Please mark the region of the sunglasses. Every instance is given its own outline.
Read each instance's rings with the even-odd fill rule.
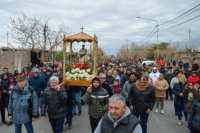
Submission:
[[[104,78],[99,78],[102,79],[106,79]]]

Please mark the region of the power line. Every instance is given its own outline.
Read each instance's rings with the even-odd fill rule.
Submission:
[[[148,34],[146,38],[142,41],[138,44],[140,44],[144,42],[148,37],[149,39],[149,35],[150,37],[151,35],[157,27],[156,25],[154,28],[150,33],[151,34]]]
[[[188,16],[200,10],[200,8],[186,15],[181,18],[180,18],[177,20],[173,22],[170,23],[172,24]]]
[[[197,18],[200,17],[200,15],[199,15],[195,17],[183,22],[173,26],[163,29],[159,30],[160,31],[166,30],[172,28],[176,27],[177,26],[181,25],[190,21],[192,21],[192,20]]]
[[[147,45],[147,44],[157,32],[156,30],[151,37],[150,37],[148,41],[145,41],[147,42],[143,45]]]
[[[193,10],[199,6],[200,6],[200,4],[197,5],[186,12],[174,18],[173,19],[166,22],[158,26],[161,26],[171,22],[176,19],[179,18],[184,15],[188,13]]]
[[[19,15],[21,15],[10,10],[0,6],[0,8],[8,11],[15,14]]]

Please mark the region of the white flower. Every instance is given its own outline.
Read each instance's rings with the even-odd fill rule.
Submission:
[[[78,72],[81,70],[78,68],[76,68],[75,71]]]
[[[89,72],[92,70],[88,69],[85,71]]]
[[[75,69],[73,69],[72,68],[71,73],[75,73]]]
[[[79,73],[83,73],[81,69],[79,72]]]
[[[82,75],[87,76],[89,74],[86,72]]]
[[[84,68],[82,71],[84,74],[86,72]]]
[[[68,72],[67,71],[66,76],[69,76],[71,74]]]

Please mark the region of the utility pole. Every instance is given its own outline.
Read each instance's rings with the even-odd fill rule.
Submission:
[[[129,59],[128,47],[128,41],[130,40],[124,40],[127,41],[127,46],[126,44],[127,48],[127,56]]]
[[[42,52],[42,57],[41,58],[43,59],[40,59],[44,62],[45,53],[46,45],[46,30],[47,28],[45,23],[44,30],[44,44]]]
[[[190,46],[190,50],[191,48],[191,31],[189,27],[189,34]]]
[[[8,30],[6,36],[7,34],[7,49],[9,47],[8,38],[9,33]]]

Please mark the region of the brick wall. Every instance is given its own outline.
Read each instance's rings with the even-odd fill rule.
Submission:
[[[3,68],[6,67],[7,67],[10,73],[14,73],[15,68],[15,64],[17,63],[21,63],[17,65],[20,65],[20,68],[18,68],[18,71],[21,72],[23,68],[24,67],[28,66],[28,64],[29,56],[28,51],[26,51],[20,52],[21,56],[19,56],[20,58],[19,57],[16,63],[15,59],[16,60],[17,51],[2,51],[4,52],[0,53],[0,74],[3,73]],[[20,60],[22,61],[19,61]]]

